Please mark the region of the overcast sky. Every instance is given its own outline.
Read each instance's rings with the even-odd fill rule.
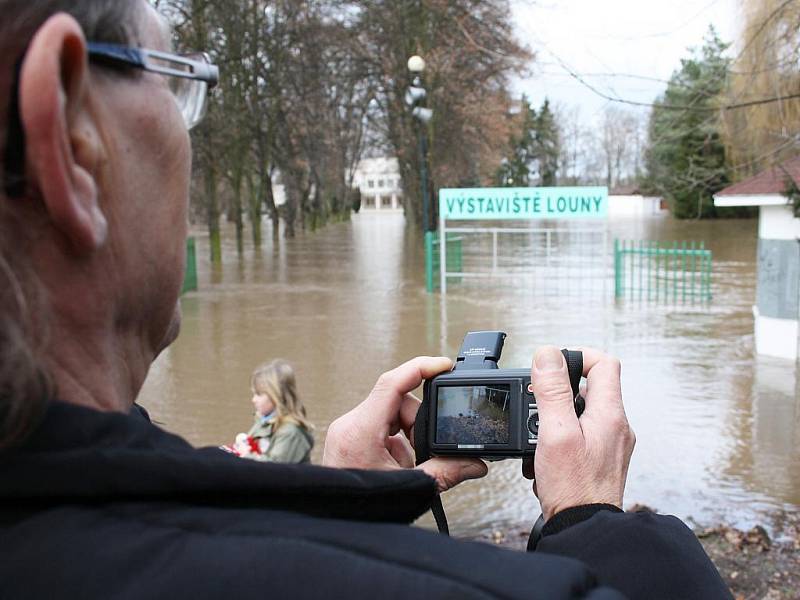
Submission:
[[[580,106],[580,119],[586,123],[593,123],[608,102],[595,94],[569,75],[567,68],[579,74],[589,83],[610,95],[643,102],[652,102],[666,87],[665,83],[638,78],[622,77],[621,74],[666,80],[679,65],[680,59],[688,55],[687,47],[700,46],[709,24],[713,24],[723,41],[732,42],[739,30],[739,0],[512,0],[518,35],[536,54],[530,76],[516,81],[515,90],[518,94],[525,93],[536,107],[546,98],[563,107]]]

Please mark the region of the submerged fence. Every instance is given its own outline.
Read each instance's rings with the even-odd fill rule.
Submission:
[[[438,232],[429,231],[425,233],[426,287],[427,292],[432,292],[434,287],[438,285],[438,277],[434,277],[440,268],[439,236]],[[462,271],[463,265],[463,257],[462,238],[456,235],[448,234],[446,246],[446,263],[447,271],[456,272]]]
[[[427,291],[431,292],[436,287],[442,287],[442,282],[451,283],[468,282],[479,285],[481,280],[503,281],[505,287],[522,287],[538,295],[580,295],[606,293],[611,274],[611,269],[607,228],[569,227],[541,227],[454,227],[447,230],[448,241],[445,249],[446,269],[440,269],[441,248],[433,235],[427,237],[426,266]]]
[[[711,295],[712,252],[705,248],[704,242],[668,242],[620,240],[614,239],[615,294],[617,298],[626,298],[653,301],[682,302],[711,301]]]

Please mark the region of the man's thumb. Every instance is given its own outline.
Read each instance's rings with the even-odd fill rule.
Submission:
[[[451,488],[465,480],[481,478],[487,474],[488,469],[485,463],[478,459],[468,459],[437,457],[424,462],[416,467],[436,480],[437,491],[441,493]]]

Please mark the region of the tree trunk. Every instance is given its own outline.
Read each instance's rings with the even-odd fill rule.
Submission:
[[[279,233],[279,215],[278,210],[275,204],[274,195],[271,176],[269,170],[263,170],[261,174],[261,186],[269,215],[272,223],[273,239],[277,240]]]
[[[253,243],[256,248],[260,248],[262,241],[262,231],[261,227],[262,209],[262,187],[253,173],[247,175],[246,180],[248,191],[248,213],[251,226],[251,230]]]
[[[217,264],[221,263],[221,236],[219,222],[219,210],[216,186],[216,175],[212,167],[204,170],[205,196],[208,229],[209,233],[210,259],[212,263]]]
[[[235,225],[237,246],[237,253],[241,256],[243,253],[243,223],[242,190],[242,169],[238,166],[233,176],[232,186],[233,198],[233,212]]]

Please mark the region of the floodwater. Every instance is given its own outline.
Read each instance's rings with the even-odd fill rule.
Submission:
[[[752,307],[755,298],[757,221],[677,222],[666,216],[611,222],[607,237],[555,235],[548,260],[541,234],[499,236],[498,269],[513,269],[512,276],[449,282],[446,298],[425,292],[421,238],[406,228],[401,213],[356,214],[351,222],[332,225],[321,231],[274,243],[268,236],[260,250],[248,248],[241,260],[236,254],[232,230],[227,233],[222,267],[210,268],[206,236],[196,231],[200,290],[183,296],[183,328],[179,340],[156,361],[139,399],[157,421],[198,445],[230,443],[238,431],[247,431],[252,421],[248,376],[258,363],[277,357],[287,358],[296,367],[300,393],[317,428],[313,461],[319,462],[328,423],[366,397],[379,374],[414,356],[426,354],[454,356],[466,330],[499,329],[508,333],[501,367],[528,366],[535,348],[544,344],[599,347],[621,358],[623,366],[623,392],[627,413],[638,439],[626,488],[625,506],[639,502],[703,525],[722,521],[745,528],[761,522],[774,532],[780,529],[780,514],[800,507],[800,396],[795,365],[787,361],[754,356]],[[613,237],[640,240],[703,240],[714,256],[711,303],[683,301],[681,296],[649,302],[641,295],[615,301],[611,249]],[[540,511],[516,460],[491,464],[488,478],[460,485],[443,499],[455,535],[532,522]],[[490,237],[463,237],[464,270],[481,268],[492,249]],[[420,524],[432,527],[432,519],[424,517]]]

